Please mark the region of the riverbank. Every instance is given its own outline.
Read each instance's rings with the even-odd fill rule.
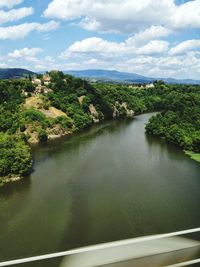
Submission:
[[[9,183],[12,183],[17,182],[23,179],[24,177],[20,175],[8,175],[4,177],[0,177],[0,187],[1,187]]]
[[[200,153],[196,153],[191,151],[184,151],[184,153],[190,157],[192,159],[200,163]]]
[[[32,143],[35,144],[44,142],[50,139],[59,139],[71,132],[78,132],[88,128],[93,124],[108,119],[132,117],[136,114],[141,114],[151,111],[156,111],[163,110],[163,117],[166,113],[167,118],[159,118],[155,123],[151,124],[152,134],[163,137],[166,137],[166,141],[175,144],[184,149],[188,149],[188,143],[193,151],[198,151],[198,138],[199,134],[198,129],[198,105],[193,111],[193,103],[198,103],[198,86],[189,87],[177,85],[170,86],[159,82],[155,82],[154,87],[149,89],[133,88],[125,85],[97,84],[92,85],[82,80],[71,76],[65,75],[61,72],[53,72],[49,74],[52,82],[49,85],[50,91],[46,93],[41,91],[26,80],[9,81],[1,81],[3,90],[2,96],[7,95],[6,101],[0,103],[1,112],[2,130],[0,138],[0,144],[1,148],[0,155],[0,177],[10,174],[17,173],[23,174],[28,172],[31,167],[32,158],[30,148],[28,144]],[[171,102],[172,98],[176,102]],[[196,118],[191,121],[190,118]],[[175,124],[178,120],[179,124]],[[27,87],[30,92],[27,92]],[[186,115],[184,118],[182,114]]]

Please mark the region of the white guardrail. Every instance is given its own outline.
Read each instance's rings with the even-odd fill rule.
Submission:
[[[196,248],[200,251],[200,242],[180,237],[180,236],[195,233],[200,232],[200,228],[193,229],[185,230],[170,233],[160,234],[118,241],[96,245],[60,252],[14,260],[0,262],[0,267],[9,266],[47,260],[52,259],[64,257],[64,260],[67,256],[67,261],[62,261],[61,267],[67,266],[72,267],[89,267],[102,266],[121,262],[139,258],[158,255],[166,253],[188,249]],[[169,265],[167,267],[177,267],[188,266],[194,264],[200,263],[200,259],[194,259],[196,260],[183,261],[185,262]],[[84,266],[84,261],[87,262]]]

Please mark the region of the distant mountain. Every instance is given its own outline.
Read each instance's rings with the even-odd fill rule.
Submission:
[[[148,78],[144,76],[133,73],[120,72],[113,70],[106,70],[88,69],[90,70],[65,71],[65,73],[70,74],[76,77],[92,79],[97,80],[107,81],[114,82],[125,82],[129,83],[133,82],[138,83],[146,83],[156,80],[152,78]]]
[[[186,79],[182,79],[166,78],[161,79],[163,78],[160,79],[162,80],[166,83],[173,84],[200,84],[200,80]]]
[[[1,69],[0,67],[0,79],[9,79],[20,78],[25,77],[31,75],[35,75],[35,73],[31,71],[25,69],[15,68],[7,68]]]
[[[62,71],[66,74],[69,74],[78,77],[86,79],[92,81],[111,82],[112,83],[150,83],[156,80],[162,80],[167,83],[176,84],[200,84],[200,80],[185,79],[163,78],[159,78],[147,77],[133,73],[121,72],[113,70],[90,69],[89,69],[87,70],[76,70]],[[0,79],[9,79],[25,77],[31,75],[35,75],[37,74],[33,72],[25,69],[17,68],[13,68],[1,69],[0,67]],[[46,72],[44,71],[39,73],[42,74]]]
[[[200,84],[200,80],[185,79],[181,80],[170,78],[157,78],[147,77],[133,73],[120,72],[113,70],[103,70],[93,69],[90,69],[86,70],[82,70],[64,71],[65,74],[69,74],[74,76],[91,80],[103,81],[106,82],[127,83],[150,83],[156,80],[162,80],[167,83],[171,83],[190,84]]]

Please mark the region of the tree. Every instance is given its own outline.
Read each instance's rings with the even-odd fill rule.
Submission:
[[[10,174],[17,175],[24,175],[29,173],[32,167],[32,159],[30,151],[30,149],[19,136],[11,135],[0,133],[0,176],[5,176]]]

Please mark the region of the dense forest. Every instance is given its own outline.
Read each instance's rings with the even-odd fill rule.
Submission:
[[[200,86],[168,85],[161,89],[158,87],[160,94],[163,93],[163,98],[161,108],[161,112],[151,118],[146,128],[147,133],[160,136],[169,142],[179,146],[180,147],[185,150],[193,151],[199,153],[200,151]]]
[[[179,146],[185,150],[196,152],[200,152],[200,86],[178,85],[167,85],[160,81],[156,81],[150,89],[143,86],[117,85],[98,83],[91,84],[81,79],[69,75],[65,75],[61,72],[55,71],[48,74],[48,83],[45,87],[45,80],[43,75],[39,75],[34,78],[30,76],[24,79],[6,80],[0,80],[0,183],[4,183],[17,176],[21,177],[30,173],[33,164],[30,146],[31,141],[45,142],[52,137],[56,137],[68,134],[85,129],[91,125],[105,119],[122,118],[129,117],[146,112],[155,111],[160,111],[157,115],[152,117],[146,128],[147,134],[157,135]]]

